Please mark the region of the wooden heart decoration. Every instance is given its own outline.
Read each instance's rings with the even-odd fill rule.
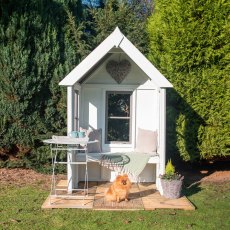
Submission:
[[[131,63],[127,60],[123,60],[119,62],[113,61],[115,60],[110,60],[106,65],[106,69],[107,71],[115,81],[119,84],[123,81],[130,71],[131,69]]]

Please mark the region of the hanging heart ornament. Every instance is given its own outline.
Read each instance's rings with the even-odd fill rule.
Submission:
[[[106,69],[107,71],[115,81],[119,84],[123,81],[130,71],[131,69],[131,63],[127,60],[123,60],[119,62],[112,60],[110,60],[106,65]]]

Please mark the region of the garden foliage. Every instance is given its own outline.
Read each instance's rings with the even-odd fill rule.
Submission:
[[[146,12],[150,13],[151,7],[145,12],[142,11],[148,6],[140,1],[121,1],[117,0],[99,1],[101,7],[95,9],[88,5],[82,6],[80,0],[40,0],[24,0],[18,1],[10,0],[0,2],[0,124],[0,158],[6,161],[0,161],[0,165],[11,167],[41,165],[47,164],[50,153],[48,146],[42,146],[42,140],[54,134],[66,134],[66,88],[58,85],[61,80],[94,48],[118,26],[124,33],[128,35],[136,46],[143,50],[147,51],[147,33],[143,31],[146,19]],[[8,161],[13,157],[17,162]]]
[[[150,41],[150,50],[149,57],[156,66],[174,86],[174,90],[168,90],[167,126],[168,154],[172,155],[178,152],[182,158],[187,161],[193,161],[201,159],[213,159],[230,155],[229,149],[230,145],[229,135],[230,125],[230,75],[230,2],[226,0],[217,1],[201,0],[174,0],[170,1],[164,0],[160,0],[156,2],[155,11],[149,19],[148,26],[148,30]]]
[[[58,85],[59,81],[77,64],[87,50],[83,37],[83,26],[80,21],[81,9],[81,5],[75,0],[68,0],[64,1],[60,0],[50,1],[44,0],[38,1],[34,0],[28,1],[24,0],[18,1],[8,0],[10,1],[1,1],[0,12],[0,109],[0,156],[4,159],[8,159],[9,155],[23,158],[26,155],[33,155],[38,161],[41,156],[37,149],[41,144],[41,140],[55,133],[60,134],[65,133],[66,121],[66,89],[62,88]],[[44,161],[48,158],[44,156]]]
[[[157,1],[153,13],[148,22],[148,29],[146,33],[146,20],[153,10],[153,1],[127,0],[117,0],[99,1],[100,7],[92,8],[86,4],[83,8],[80,0],[32,0],[28,1],[0,0],[0,158],[6,160],[13,156],[21,159],[20,165],[47,164],[48,148],[43,146],[41,140],[49,137],[53,134],[66,134],[66,88],[61,87],[57,84],[94,48],[101,42],[118,26],[133,44],[145,54],[149,51],[149,57],[153,63],[174,85],[174,89],[168,91],[167,128],[168,152],[172,154],[177,153],[186,161],[193,161],[205,158],[209,159],[229,155],[229,118],[230,99],[229,84],[230,42],[229,1],[187,0]]]
[[[161,179],[172,180],[179,180],[184,178],[181,175],[176,172],[175,167],[172,163],[171,159],[169,160],[168,161],[165,168],[165,174],[161,175],[160,176]]]
[[[152,6],[151,2],[147,3],[142,1],[134,0],[109,0],[104,2],[104,8],[93,8],[89,9],[87,16],[87,21],[91,23],[89,23],[89,29],[93,38],[93,46],[95,47],[101,43],[117,26],[136,47],[144,53],[147,53],[148,36],[145,28],[146,24],[147,17],[151,14]]]

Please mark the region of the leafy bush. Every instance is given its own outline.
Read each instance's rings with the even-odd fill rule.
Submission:
[[[230,15],[230,3],[226,0],[221,1],[191,0],[180,1],[174,0],[169,2],[166,0],[160,0],[156,2],[155,11],[149,19],[148,26],[148,30],[150,41],[150,50],[149,57],[154,64],[174,86],[174,89],[167,91],[167,142],[167,152],[168,156],[172,157],[180,155],[184,161],[196,161],[202,159],[212,159],[230,156],[229,122],[230,116],[230,80],[229,76],[230,32],[229,13]]]
[[[43,0],[39,1],[33,0],[29,1],[23,0],[19,1],[9,0],[3,2],[0,7],[0,88],[0,159],[7,161],[2,164],[6,167],[12,167],[16,164],[21,167],[34,167],[39,168],[51,162],[40,140],[48,138],[53,134],[62,135],[66,133],[66,88],[57,85],[81,60],[86,55],[118,26],[126,33],[134,44],[145,52],[147,51],[147,35],[145,29],[145,23],[153,4],[140,1],[107,1],[98,9],[82,9],[81,1],[75,0],[55,0],[51,1]]]
[[[60,0],[50,1],[43,0],[39,1],[34,0],[28,1],[24,0],[18,1],[9,0],[1,4],[0,11],[0,89],[0,156],[5,160],[12,154],[14,158],[21,159],[37,157],[37,149],[42,145],[41,140],[51,136],[53,134],[64,134],[66,131],[66,89],[59,86],[58,84],[63,77],[77,64],[85,53],[80,53],[78,47],[81,47],[86,53],[87,49],[82,38],[82,34],[83,26],[78,18],[81,14],[81,6],[77,0],[70,0],[64,1]],[[40,159],[36,159],[39,163],[44,163],[41,155]],[[72,26],[76,27],[74,33]],[[7,162],[9,165],[14,163]]]
[[[144,53],[147,53],[148,43],[148,37],[146,31],[146,21],[149,14],[151,13],[152,3],[144,1],[139,1],[133,0],[129,1],[125,0],[111,0],[105,2],[105,6],[102,8],[94,8],[89,11],[89,20],[91,21],[90,26],[90,30],[93,37],[93,46],[97,46],[99,44],[118,26],[119,28],[136,47]]]

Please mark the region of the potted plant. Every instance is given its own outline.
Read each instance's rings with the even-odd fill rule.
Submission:
[[[166,198],[175,199],[179,198],[181,195],[181,191],[184,177],[179,174],[175,172],[175,168],[172,163],[170,158],[170,160],[167,163],[165,170],[165,174],[160,176],[161,183],[163,194]]]

